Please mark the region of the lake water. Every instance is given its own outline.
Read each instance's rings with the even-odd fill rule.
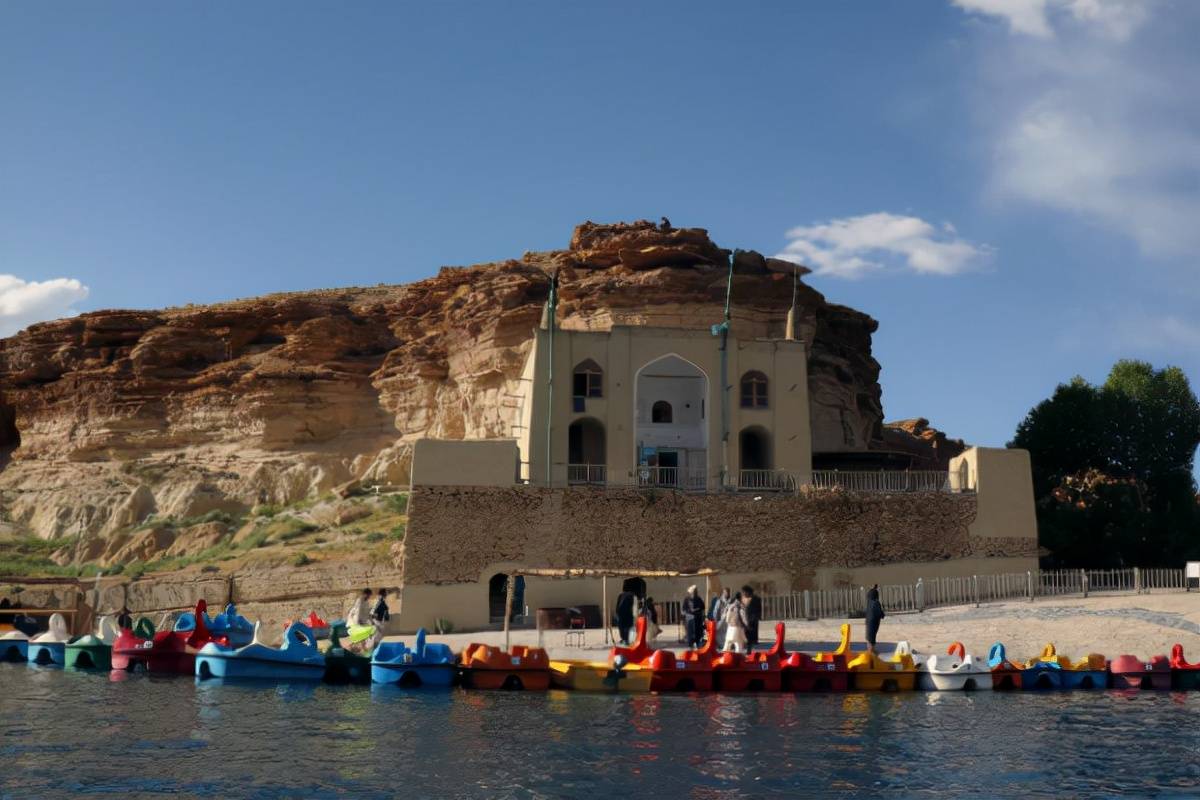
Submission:
[[[951,795],[1047,797],[1200,795],[1200,694],[1140,692],[787,695],[599,696],[568,693],[405,692],[398,689],[231,685],[142,676],[112,681],[109,676],[1,664],[0,677],[0,798],[25,798],[86,795],[234,797],[576,797],[597,800],[621,797],[719,798],[890,794],[894,797]]]

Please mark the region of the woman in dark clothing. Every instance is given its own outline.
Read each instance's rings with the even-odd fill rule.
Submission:
[[[634,624],[634,607],[636,598],[633,592],[623,591],[617,597],[615,609],[615,619],[619,634],[621,645],[628,645],[630,632]]]
[[[682,605],[682,612],[684,617],[688,648],[695,649],[700,647],[704,638],[704,616],[705,612],[704,601],[698,594],[698,588],[695,584],[689,587]]]
[[[752,651],[759,641],[759,623],[762,617],[762,600],[754,592],[750,586],[744,586],[741,593],[745,604],[747,651]]]
[[[876,651],[876,639],[881,620],[886,616],[879,599],[878,585],[874,585],[867,593],[867,600],[865,616],[866,637],[869,651],[873,653]]]
[[[378,599],[371,612],[371,619],[376,623],[382,625],[390,620],[390,611],[386,600],[387,596],[387,589],[380,588],[378,595]]]

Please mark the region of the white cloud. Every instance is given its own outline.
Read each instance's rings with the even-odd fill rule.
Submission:
[[[1192,253],[1200,242],[1200,120],[1200,82],[1196,78],[1200,64],[1189,38],[1177,34],[1197,19],[1194,8],[1181,8],[1178,20],[1154,16],[1155,3],[1118,0],[950,0],[958,7],[1007,19],[1013,33],[1031,34],[982,43],[980,79],[973,87],[981,130],[992,152],[989,186],[994,198],[1027,203],[1073,214],[1133,240],[1145,255],[1166,259]]]
[[[950,0],[954,5],[968,12],[1000,18],[1006,21],[1012,32],[1045,39],[1055,38],[1056,27],[1071,22],[1105,36],[1119,40],[1127,39],[1146,20],[1151,0]]]
[[[11,335],[33,323],[75,314],[71,306],[87,298],[89,289],[76,279],[60,278],[43,281],[26,281],[9,274],[0,274],[0,337]]]
[[[787,234],[788,244],[777,257],[801,263],[813,269],[815,273],[845,278],[858,278],[890,266],[899,266],[921,274],[956,275],[971,268],[991,252],[990,248],[974,244],[959,237],[953,226],[946,222],[939,228],[917,217],[895,215],[884,211],[791,229]]]

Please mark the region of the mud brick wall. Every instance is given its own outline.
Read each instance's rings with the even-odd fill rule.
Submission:
[[[708,495],[636,490],[452,487],[419,487],[410,498],[408,531],[402,554],[406,585],[475,582],[487,566],[503,561],[544,568],[592,567],[662,569],[714,568],[724,572],[786,571],[798,582],[817,567],[857,567],[904,562],[925,562],[959,558],[1036,555],[1036,540],[1025,537],[985,538],[969,536],[969,528],[978,510],[974,494],[864,494],[847,492],[811,491],[794,496],[730,494]]]

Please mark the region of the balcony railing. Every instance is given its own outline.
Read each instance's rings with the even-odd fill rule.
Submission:
[[[639,487],[659,487],[685,489],[691,491],[704,491],[707,487],[707,477],[702,469],[684,469],[677,467],[664,467],[643,465],[636,468],[637,472],[637,483]]]
[[[882,493],[938,492],[952,492],[949,472],[941,471],[861,471],[815,470],[812,477],[813,488],[824,489],[842,489],[848,491]]]
[[[607,465],[587,464],[568,464],[567,468],[568,476],[568,484],[575,485],[603,485],[607,483]]]
[[[758,469],[744,469],[737,472],[735,488],[740,491],[780,491],[795,492],[797,484],[794,476],[789,472],[782,470]]]

